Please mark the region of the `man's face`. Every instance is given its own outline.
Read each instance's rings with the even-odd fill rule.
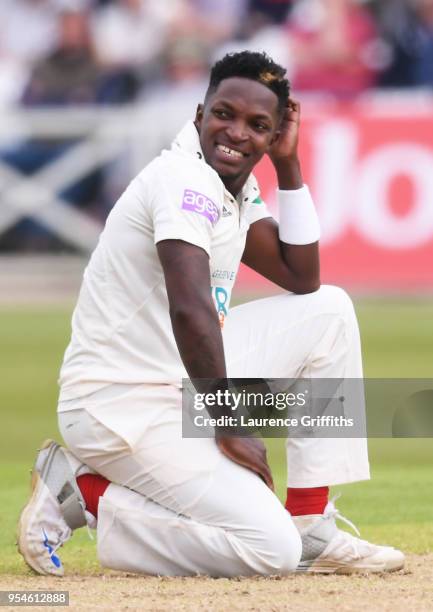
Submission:
[[[268,150],[275,138],[279,124],[278,97],[264,85],[246,78],[232,77],[222,81],[215,92],[208,97],[204,105],[198,108],[195,123],[199,132],[201,145],[206,162],[218,173],[226,187],[235,195],[240,191],[253,168]]]

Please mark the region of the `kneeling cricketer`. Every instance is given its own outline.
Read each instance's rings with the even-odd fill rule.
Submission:
[[[82,526],[96,527],[98,557],[103,567],[131,572],[165,576],[219,576],[284,575],[293,572],[331,573],[386,572],[403,568],[404,555],[393,547],[374,545],[337,527],[336,519],[345,520],[328,497],[329,487],[370,478],[365,438],[288,438],[287,443],[287,499],[284,507],[275,494],[264,445],[259,438],[229,436],[218,430],[213,438],[182,438],[182,378],[225,380],[229,378],[363,378],[358,325],[351,300],[341,288],[319,285],[319,224],[309,189],[303,182],[297,151],[301,106],[291,98],[284,69],[262,53],[248,51],[227,55],[213,66],[205,99],[168,149],[155,158],[132,181],[113,208],[86,270],[72,321],[72,336],[61,368],[58,420],[65,447],[48,440],[38,452],[33,470],[31,497],[20,517],[18,547],[28,565],[40,574],[64,575],[58,549]],[[240,261],[285,290],[283,294],[228,309]],[[264,155],[270,156],[278,181],[279,224],[270,215],[252,171]]]

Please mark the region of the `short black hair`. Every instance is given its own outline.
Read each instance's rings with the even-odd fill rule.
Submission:
[[[258,82],[264,85],[276,94],[278,101],[278,108],[281,115],[287,106],[290,93],[290,83],[286,77],[285,79],[286,69],[276,63],[264,52],[241,51],[243,52],[232,53],[226,54],[221,60],[217,61],[211,69],[209,86],[206,94],[206,98],[217,89],[220,83],[225,79],[235,77],[247,78]]]

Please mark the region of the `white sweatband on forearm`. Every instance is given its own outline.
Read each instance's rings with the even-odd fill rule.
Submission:
[[[279,210],[279,237],[281,241],[288,244],[297,245],[311,244],[319,240],[320,236],[320,228],[318,216],[308,187],[309,186],[305,185],[301,188],[296,190],[277,190],[277,195]]]

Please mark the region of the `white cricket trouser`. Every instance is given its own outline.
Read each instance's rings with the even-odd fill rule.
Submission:
[[[221,576],[284,574],[296,569],[301,553],[300,538],[290,516],[276,497],[255,474],[231,461],[221,454],[213,439],[182,438],[180,390],[167,385],[112,385],[86,397],[62,402],[58,425],[66,443],[76,457],[112,482],[99,502],[98,519],[98,555],[103,567],[157,575],[202,575]],[[350,298],[340,289],[324,285],[318,292],[305,295],[286,294],[249,303],[232,309],[226,323],[224,338],[228,375],[232,377],[307,378],[361,378],[362,368],[358,327]],[[366,439],[293,438],[287,440],[288,487],[315,487],[369,479]]]

